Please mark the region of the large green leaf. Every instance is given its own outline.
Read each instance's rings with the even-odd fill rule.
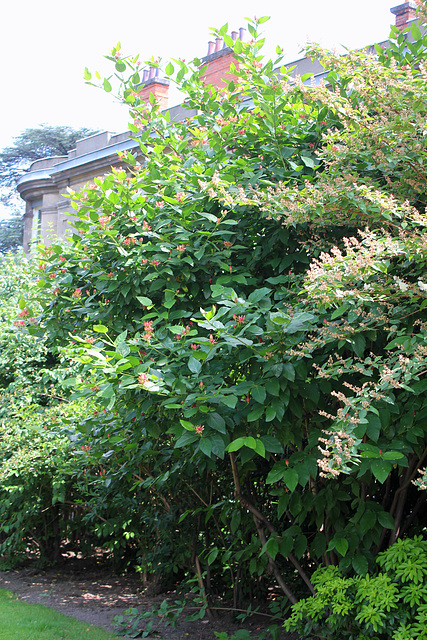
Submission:
[[[266,391],[265,387],[259,385],[255,385],[251,390],[251,394],[252,396],[258,403],[262,404],[265,402],[266,396]]]
[[[314,315],[308,312],[296,312],[293,316],[288,324],[284,326],[283,331],[288,334],[292,334],[301,331],[305,331],[311,328],[312,324],[315,319]]]
[[[365,556],[361,554],[356,554],[352,559],[352,565],[355,571],[360,575],[364,575],[367,573],[368,569],[368,562]]]
[[[271,289],[266,288],[262,288],[254,291],[249,295],[248,300],[250,303],[254,304],[258,302],[263,298],[267,296],[271,293]]]
[[[266,451],[273,453],[283,453],[283,446],[277,438],[273,436],[265,435],[266,436],[261,436],[261,440],[263,443]]]
[[[373,511],[368,509],[362,516],[360,520],[360,527],[363,534],[373,528],[377,520],[377,513]]]
[[[380,459],[375,459],[371,464],[371,468],[372,472],[377,479],[380,483],[384,483],[388,476],[391,470],[392,466],[390,462]]]
[[[283,475],[283,481],[290,491],[294,491],[295,490],[298,483],[298,474],[296,470],[294,469],[289,468],[287,469],[286,469]]]
[[[221,433],[226,434],[226,426],[224,418],[216,412],[208,413],[206,420],[207,424],[215,430]]]
[[[262,415],[264,411],[264,406],[262,405],[258,406],[248,414],[247,418],[248,422],[252,422],[259,419]]]
[[[192,356],[191,355],[188,361],[188,367],[191,372],[198,374],[200,371],[202,367],[202,362]]]
[[[395,526],[395,523],[393,518],[391,514],[387,512],[381,510],[378,514],[378,521],[381,525],[382,527],[387,528],[393,530]]]
[[[343,556],[345,556],[348,550],[349,545],[347,539],[343,537],[335,537],[333,542],[334,546],[334,547],[337,551],[339,553]]]

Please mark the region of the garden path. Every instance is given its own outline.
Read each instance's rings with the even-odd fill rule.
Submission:
[[[159,605],[167,595],[150,595],[142,586],[140,578],[137,574],[117,575],[107,566],[74,558],[66,560],[56,567],[41,569],[35,567],[33,563],[23,567],[0,572],[0,588],[7,589],[14,593],[21,599],[29,603],[42,604],[53,608],[64,614],[109,630],[113,630],[112,619],[117,615],[121,615],[128,607],[136,607],[140,610],[150,610],[153,605]],[[214,631],[227,631],[230,635],[238,629],[245,628],[253,631],[261,624],[247,621],[243,625],[233,623],[229,616],[221,615],[214,623],[204,620],[178,623],[177,630],[170,626],[159,625],[158,630],[160,635],[150,636],[151,640],[158,637],[168,640],[217,640]]]

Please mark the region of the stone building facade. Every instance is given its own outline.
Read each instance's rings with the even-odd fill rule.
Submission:
[[[17,190],[27,205],[24,217],[24,233],[23,246],[25,252],[29,252],[33,242],[38,241],[49,243],[50,236],[65,237],[73,222],[72,209],[67,193],[67,189],[78,191],[97,177],[110,172],[111,166],[120,166],[119,152],[138,150],[137,143],[131,139],[129,132],[115,134],[105,131],[78,141],[75,148],[66,156],[45,158],[34,162],[27,173],[19,179]],[[201,61],[205,69],[204,76],[206,83],[221,88],[233,79],[229,66],[235,62],[232,49],[224,45],[222,39],[218,38],[213,42],[209,42],[207,55]],[[168,82],[158,76],[158,70],[151,68],[144,72],[139,96],[146,102],[152,93],[163,110],[168,110],[172,121],[190,117],[195,113],[179,105],[168,108]],[[292,70],[291,75],[303,75],[310,71],[314,75],[310,82],[320,82],[327,74],[318,62],[304,58],[285,65]],[[407,0],[401,4],[391,9],[399,29],[403,29],[415,17],[416,3],[412,0]],[[245,38],[245,29],[230,33],[233,40]]]

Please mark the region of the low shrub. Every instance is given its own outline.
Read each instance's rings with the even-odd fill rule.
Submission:
[[[353,640],[372,638],[376,640],[427,640],[427,541],[420,536],[414,538],[399,540],[392,546],[378,555],[377,562],[380,568],[376,575],[345,577],[336,566],[321,567],[314,574],[312,580],[317,594],[295,604],[292,608],[292,615],[284,624],[286,631],[297,631],[302,637],[319,638],[335,638]]]

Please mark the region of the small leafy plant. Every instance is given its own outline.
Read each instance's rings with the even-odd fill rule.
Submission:
[[[149,619],[145,625],[144,623],[145,619],[152,616],[152,612],[139,613],[137,608],[128,608],[123,614],[115,616],[113,620],[113,627],[118,635],[128,638],[144,638],[150,635],[154,636],[158,635],[158,632],[152,629],[154,622],[154,618]]]
[[[114,626],[117,633],[122,636],[129,638],[145,638],[149,636],[159,636],[160,632],[154,628],[155,625],[170,626],[176,628],[178,621],[186,606],[185,600],[178,600],[171,604],[165,599],[159,606],[153,605],[152,609],[141,613],[135,608],[130,608],[121,615],[115,616],[114,621]],[[197,615],[190,615],[186,616],[186,620],[194,620],[204,615],[204,611],[198,610]]]
[[[291,616],[284,625],[287,631],[297,631],[302,637],[335,638],[354,640],[361,640],[366,638],[402,640],[425,640],[427,636],[427,541],[420,536],[410,539],[401,539],[385,551],[379,554],[377,560],[380,570],[375,576],[344,577],[336,566],[322,567],[315,572],[312,579],[317,594],[301,601],[292,607],[293,611]]]

